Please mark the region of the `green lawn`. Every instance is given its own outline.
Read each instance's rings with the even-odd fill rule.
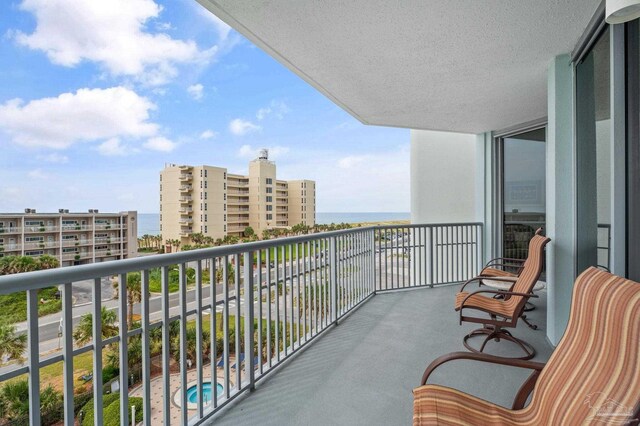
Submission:
[[[2,314],[0,320],[11,324],[27,320],[26,296],[26,292],[22,291],[14,293],[0,296],[0,311]],[[52,286],[38,291],[38,299],[45,301],[38,304],[38,312],[39,316],[44,316],[53,313],[61,311],[61,300],[55,298],[57,290],[57,286]]]

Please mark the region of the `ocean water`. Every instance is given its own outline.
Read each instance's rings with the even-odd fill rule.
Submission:
[[[317,223],[321,224],[342,223],[353,223],[381,221],[410,220],[410,212],[352,212],[348,213],[334,212],[318,212],[316,215]],[[156,235],[160,234],[159,218],[159,214],[141,214],[138,214],[138,237],[147,234],[152,235]]]

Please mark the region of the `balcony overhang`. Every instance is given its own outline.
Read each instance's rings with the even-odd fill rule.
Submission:
[[[235,0],[198,0],[201,4],[363,123],[367,124],[422,129],[475,133],[504,128],[547,115],[547,67],[554,56],[571,52],[602,0],[529,1],[525,0],[467,1],[449,0],[389,2],[349,1],[300,2],[291,0],[239,2]]]

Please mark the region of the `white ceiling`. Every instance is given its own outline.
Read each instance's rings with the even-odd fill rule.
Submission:
[[[197,0],[203,5],[362,122],[366,124],[475,133],[504,128],[547,116],[547,67],[554,56],[570,52],[583,32],[601,0],[348,0]]]

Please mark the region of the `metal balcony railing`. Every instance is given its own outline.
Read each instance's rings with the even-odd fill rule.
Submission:
[[[103,424],[103,356],[106,351],[118,351],[120,393],[120,424],[130,424],[129,398],[135,387],[129,380],[140,376],[140,389],[134,391],[142,396],[143,425],[152,425],[151,409],[161,410],[164,424],[171,424],[172,417],[177,413],[181,424],[200,424],[235,398],[254,387],[256,383],[351,311],[379,292],[414,287],[426,287],[468,279],[479,271],[482,258],[482,224],[476,223],[367,227],[100,263],[0,277],[0,295],[26,291],[28,348],[26,364],[0,374],[0,383],[27,374],[29,382],[29,424],[41,424],[40,400],[41,378],[40,369],[61,361],[62,369],[64,424],[74,424],[74,357],[91,352],[93,367],[94,425]],[[53,284],[62,282],[61,352],[41,357],[37,291]],[[72,284],[84,280],[93,281],[93,341],[80,347],[73,347]],[[103,339],[101,322],[102,296],[102,278],[117,276],[120,284],[116,310],[118,335]],[[141,325],[131,330],[128,326],[129,304],[127,274],[141,273],[140,293],[143,301],[133,306]],[[196,384],[201,390],[205,379],[205,372],[223,387],[211,386],[211,398],[205,398],[204,392],[197,392],[193,404],[185,390]],[[181,393],[171,389],[171,361],[178,360]],[[141,365],[130,363],[128,347],[134,341],[141,346]],[[161,382],[152,384],[152,349],[159,346],[161,368],[153,367]],[[161,293],[150,302],[149,293],[151,278],[158,280]],[[178,277],[177,307],[168,290],[176,273]],[[172,334],[177,322],[179,351],[173,353]],[[162,386],[161,395],[152,400],[152,387]],[[205,323],[211,332],[204,342]],[[216,330],[221,330],[222,337],[216,337]],[[196,347],[192,357],[189,347]],[[193,327],[196,333],[187,333]]]

